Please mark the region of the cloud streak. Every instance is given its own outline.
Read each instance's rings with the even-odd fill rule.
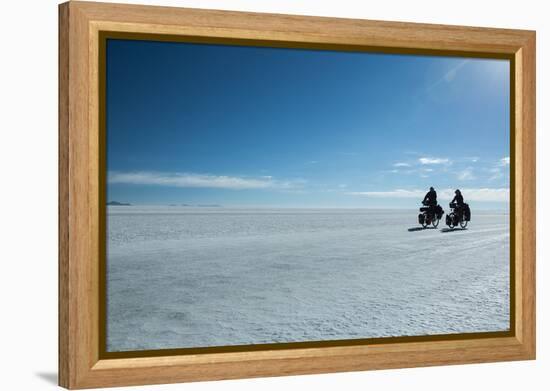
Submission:
[[[457,75],[458,71],[465,65],[468,63],[468,60],[463,60],[463,61],[459,63],[454,67],[452,68],[447,72],[445,74],[443,77],[444,80],[449,83],[453,81]]]
[[[510,157],[505,157],[501,159],[500,160],[498,165],[502,167],[504,167],[510,165]]]
[[[361,196],[373,197],[380,198],[423,198],[426,192],[421,190],[413,190],[398,189],[390,191],[374,191],[352,192],[347,192],[346,195]]]
[[[465,66],[469,61],[470,60],[463,60],[453,67],[446,72],[438,79],[427,88],[427,92],[431,90],[440,84],[444,82],[448,83],[452,83],[456,77],[461,68]]]
[[[231,176],[188,173],[169,173],[142,171],[143,172],[115,172],[108,172],[107,179],[109,184],[120,184],[145,185],[187,188],[208,188],[238,190],[257,189],[293,189],[297,184],[296,182],[275,180],[270,176],[264,176],[255,178]]]
[[[492,176],[488,179],[491,181],[497,180],[505,177],[505,173],[508,168],[510,164],[510,157],[504,157],[499,160],[495,165],[495,166],[487,170],[491,175]]]
[[[418,159],[419,163],[423,165],[434,165],[449,164],[451,163],[450,159],[446,158],[425,157],[424,157],[422,157]]]
[[[509,201],[509,189],[505,188],[465,188],[461,190],[466,202],[470,201],[491,202],[505,202]],[[427,191],[416,189],[411,190],[401,189],[395,189],[397,190],[385,191],[346,192],[346,195],[371,197],[376,198],[411,198],[422,199]],[[454,189],[449,188],[438,191],[438,198],[447,201],[451,200],[454,196]]]
[[[476,179],[476,178],[473,173],[473,169],[470,167],[467,168],[459,172],[457,175],[458,180],[463,181]]]

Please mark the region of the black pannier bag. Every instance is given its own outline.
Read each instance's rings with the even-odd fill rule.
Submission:
[[[438,219],[440,219],[444,213],[443,208],[439,205],[437,205],[436,213],[438,217]]]
[[[471,217],[471,213],[469,205],[466,202],[464,205],[464,213],[465,219],[466,221],[470,221]]]
[[[424,223],[424,221],[425,217],[423,213],[420,213],[418,216],[418,218],[419,224],[423,225]]]
[[[420,211],[423,212],[427,211],[431,208],[427,206],[423,207],[420,207]]]

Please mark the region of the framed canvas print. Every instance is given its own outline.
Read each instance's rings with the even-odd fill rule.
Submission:
[[[535,359],[535,32],[526,31],[80,2],[60,4],[60,107],[59,380],[65,388],[84,388],[529,359]]]

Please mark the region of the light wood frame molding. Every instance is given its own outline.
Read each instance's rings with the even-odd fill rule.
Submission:
[[[282,15],[70,1],[59,6],[59,385],[70,389],[302,374],[533,359],[535,353],[535,31],[517,30]],[[262,42],[266,45],[407,53],[454,55],[509,58],[512,64],[511,87],[513,103],[511,117],[512,140],[511,189],[512,217],[515,221],[511,234],[512,275],[511,294],[514,301],[512,331],[506,336],[428,340],[398,340],[388,343],[221,352],[126,358],[102,358],[100,354],[100,279],[100,252],[101,170],[105,170],[100,154],[99,35],[105,31],[138,34],[159,34],[217,41],[230,40]]]

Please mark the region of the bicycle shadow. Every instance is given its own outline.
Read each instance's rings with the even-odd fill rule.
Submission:
[[[422,227],[414,227],[408,228],[408,232],[413,232],[417,231],[430,230],[436,229],[436,227],[431,226],[429,227],[424,228]]]
[[[457,232],[469,230],[466,228],[442,228],[440,231],[443,233],[453,232]]]

